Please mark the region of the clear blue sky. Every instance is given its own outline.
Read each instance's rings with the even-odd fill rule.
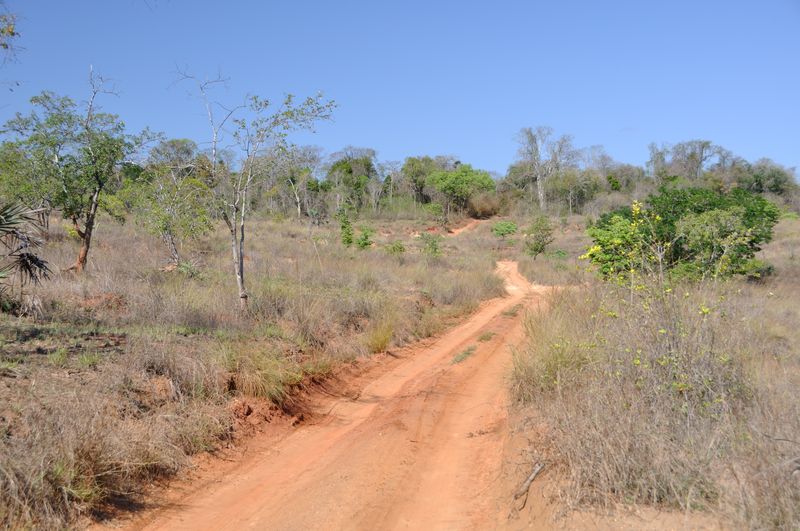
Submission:
[[[705,138],[725,146],[748,159],[766,156],[791,167],[800,165],[800,0],[544,1],[364,1],[50,0],[6,0],[7,9],[18,14],[22,48],[17,61],[0,69],[0,79],[21,82],[13,91],[0,86],[0,121],[28,108],[26,99],[44,89],[83,99],[89,65],[116,82],[121,97],[105,99],[105,109],[120,114],[132,130],[149,126],[170,136],[206,140],[209,134],[198,101],[188,95],[190,85],[174,85],[176,65],[200,75],[224,74],[232,79],[221,99],[234,102],[247,92],[276,97],[288,91],[303,96],[320,90],[339,103],[334,122],[323,125],[314,137],[299,139],[333,151],[347,145],[373,147],[384,161],[420,154],[451,154],[484,169],[503,172],[516,155],[515,133],[522,127],[543,124],[573,135],[578,146],[601,144],[618,160],[642,164],[647,158],[647,144]]]

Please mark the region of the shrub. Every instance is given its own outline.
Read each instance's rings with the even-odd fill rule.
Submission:
[[[438,235],[427,233],[423,233],[419,236],[422,241],[422,252],[431,257],[439,257],[443,255],[443,252],[441,248],[442,237]]]
[[[343,245],[347,247],[351,246],[354,242],[354,235],[352,223],[345,209],[343,208],[337,212],[336,217],[340,225],[340,238]]]
[[[504,239],[508,236],[516,233],[518,229],[517,225],[513,222],[509,221],[501,221],[494,224],[491,230],[494,235],[502,239]]]
[[[437,171],[428,176],[427,184],[443,194],[449,202],[461,208],[466,207],[469,199],[477,193],[494,191],[495,183],[488,172],[473,169],[469,164],[461,164],[456,169],[449,171]]]
[[[541,254],[545,252],[548,246],[554,241],[553,230],[552,226],[549,220],[546,216],[538,216],[526,231],[526,238],[524,242],[524,252],[535,259]]]
[[[391,255],[400,255],[406,252],[406,248],[402,242],[398,240],[394,240],[396,241],[391,242],[385,246],[386,252]]]
[[[355,241],[356,246],[361,250],[365,250],[372,246],[374,242],[371,238],[374,232],[371,228],[363,227],[359,236]]]
[[[485,219],[498,214],[501,207],[500,199],[495,192],[481,192],[470,197],[467,203],[467,208],[468,214],[472,217],[480,219]]]
[[[765,199],[740,189],[725,193],[700,188],[678,189],[662,188],[658,194],[647,197],[647,207],[637,202],[631,207],[604,215],[587,232],[595,243],[584,256],[596,266],[604,277],[626,277],[632,272],[649,272],[676,269],[680,273],[703,277],[726,277],[736,274],[746,274],[745,266],[754,256],[762,244],[771,241],[773,227],[777,223],[780,213],[777,207]]]

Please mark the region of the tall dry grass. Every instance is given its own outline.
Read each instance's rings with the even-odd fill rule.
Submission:
[[[635,290],[598,282],[581,289],[553,293],[547,309],[531,315],[528,323],[530,342],[515,356],[514,391],[522,402],[532,404],[548,424],[552,459],[563,467],[569,481],[562,494],[571,505],[628,503],[711,511],[736,527],[782,529],[796,529],[800,524],[800,406],[796,391],[800,382],[800,276],[795,250],[800,242],[800,223],[784,222],[778,228],[776,240],[762,253],[777,266],[777,275],[758,284],[741,281],[665,286],[643,280]]]

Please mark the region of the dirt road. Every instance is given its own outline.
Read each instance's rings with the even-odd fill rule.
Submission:
[[[536,296],[513,262],[500,262],[497,271],[506,281],[508,297],[488,301],[469,319],[425,347],[401,351],[395,365],[366,385],[355,399],[331,399],[328,412],[319,422],[299,427],[284,438],[251,454],[224,476],[199,487],[175,504],[131,525],[138,529],[288,529],[485,529],[501,526],[507,517],[510,500],[502,473],[509,399],[506,382],[511,359],[509,349],[523,338],[521,303],[535,301]]]

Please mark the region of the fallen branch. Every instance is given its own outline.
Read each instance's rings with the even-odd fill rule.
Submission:
[[[520,498],[524,496],[521,506],[517,510],[521,510],[525,507],[527,500],[530,486],[532,483],[541,472],[544,468],[544,464],[540,463],[537,463],[530,474],[517,491],[514,496],[514,500],[518,500]]]

